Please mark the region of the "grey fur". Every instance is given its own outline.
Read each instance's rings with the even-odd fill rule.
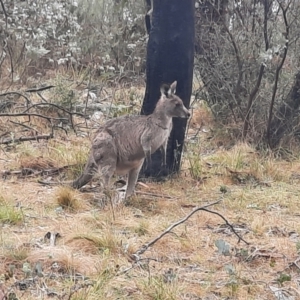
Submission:
[[[147,116],[141,115],[134,116],[130,115],[115,118],[108,121],[98,129],[92,144],[89,157],[82,174],[79,178],[72,183],[73,188],[80,188],[89,182],[97,171],[101,172],[105,187],[109,185],[111,177],[115,174],[123,175],[128,174],[127,187],[125,198],[131,196],[134,190],[138,177],[141,168],[145,158],[149,163],[151,155],[160,148],[163,154],[163,164],[166,165],[166,151],[167,143],[172,127],[172,117],[188,118],[190,114],[179,97],[175,95],[177,82],[175,80],[168,89],[163,85],[161,89],[161,96],[153,113]]]

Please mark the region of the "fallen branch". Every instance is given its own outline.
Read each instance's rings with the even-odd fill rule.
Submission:
[[[148,192],[136,191],[134,192],[137,194],[148,196],[154,197],[158,198],[169,199],[177,200],[179,198],[177,197],[172,197],[167,195],[161,194],[156,194]]]
[[[132,265],[119,273],[117,274],[120,275],[125,274],[136,266],[138,266],[141,261],[144,259],[140,257],[143,254],[152,246],[165,235],[168,233],[171,233],[172,229],[183,223],[187,220],[194,214],[198,211],[202,210],[210,212],[219,215],[226,223],[237,236],[238,236],[239,240],[238,242],[241,240],[247,244],[249,243],[247,242],[236,233],[234,228],[223,216],[218,213],[207,210],[207,207],[209,207],[217,204],[223,200],[221,199],[217,201],[206,205],[201,207],[197,207],[193,210],[186,216],[182,219],[169,226],[168,228],[157,237],[155,238],[151,241],[146,244],[142,245],[136,252],[131,255],[130,254],[130,258],[133,262]]]
[[[13,92],[8,92],[0,94],[0,96],[15,95],[17,95],[21,97],[25,98],[25,99],[27,103],[28,106],[31,102],[30,99],[26,96],[19,92],[11,91]]]
[[[89,286],[94,286],[94,283],[92,282],[86,282],[82,283],[78,283],[72,286],[69,292],[69,294],[65,293],[58,298],[62,299],[66,297],[68,297],[65,299],[69,300],[73,298],[71,297],[77,292],[82,289],[87,288],[91,287]]]
[[[19,122],[15,122],[11,120],[9,120],[10,122],[16,125],[22,126],[23,127],[29,130],[31,130],[35,132],[37,134],[39,134],[39,132],[34,128]]]
[[[39,135],[27,137],[22,137],[14,139],[15,138],[10,138],[3,141],[0,141],[0,144],[6,144],[22,142],[27,141],[34,140],[39,141],[41,139],[45,139],[47,140],[53,138],[53,134],[52,133],[48,135]]]
[[[43,184],[41,185],[53,186],[66,185],[72,183],[72,180],[66,181],[60,181],[62,182],[58,181],[50,181],[38,180],[38,183]]]
[[[234,234],[238,237],[238,242],[242,241],[248,245],[249,243],[244,240],[235,230],[233,226],[219,213],[212,211],[211,211],[206,208],[217,204],[223,200],[218,200],[218,201],[211,203],[201,207],[197,207],[188,214],[187,216],[171,225],[162,233],[157,237],[151,241],[149,243],[145,244],[133,254],[133,258],[137,263],[140,259],[140,255],[141,255],[146,251],[165,235],[168,233],[170,233],[172,229],[183,223],[187,220],[194,214],[198,211],[206,211],[217,215],[221,217],[230,228]]]
[[[66,118],[58,118],[50,117],[43,115],[35,113],[2,113],[1,112],[0,117],[8,116],[17,117],[19,116],[38,117],[48,120],[51,124],[51,120],[64,121],[68,121],[68,119]]]
[[[71,116],[72,115],[76,115],[85,118],[85,119],[89,117],[88,116],[84,114],[75,112],[72,112],[58,105],[52,103],[46,102],[48,103],[39,103],[33,104],[27,108],[27,109],[22,112],[25,113],[26,113],[31,109],[35,107],[42,107],[51,106],[68,114]]]
[[[220,213],[209,210],[205,208],[201,208],[201,210],[207,211],[207,212],[218,215],[218,216],[224,220],[226,224],[237,237],[238,239],[238,244],[241,240],[242,241],[246,244],[249,245],[249,243],[242,238],[236,231],[233,226],[233,225],[230,224]]]
[[[47,86],[39,88],[34,88],[25,90],[25,92],[38,92],[42,91],[55,87],[54,85],[49,85],[51,86]]]
[[[71,111],[59,105],[53,103],[49,103],[40,93],[41,91],[49,89],[55,86],[45,86],[47,87],[35,88],[26,90],[25,92],[35,92],[47,103],[40,103],[32,104],[29,98],[25,95],[19,92],[7,92],[0,95],[0,96],[13,95],[17,95],[25,98],[27,102],[26,107],[22,112],[16,113],[0,113],[0,117],[11,117],[28,116],[30,121],[31,116],[39,117],[47,120],[51,125],[53,132],[53,126],[52,121],[70,121],[72,129],[76,132],[75,126],[73,120],[73,116],[78,116],[84,118],[85,120],[90,117],[86,115],[81,113]],[[57,118],[36,113],[31,113],[30,110],[38,108],[44,108],[46,107],[53,107],[58,110],[62,111],[70,116],[67,118],[62,118],[64,117]]]
[[[75,165],[66,165],[66,166],[54,168],[45,169],[38,171],[35,170],[31,168],[24,168],[20,170],[10,171],[5,171],[2,173],[2,177],[5,177],[11,175],[19,175],[29,177],[44,175],[53,175],[65,170]],[[40,183],[46,185],[57,185],[61,183],[48,182],[40,180],[37,181]]]

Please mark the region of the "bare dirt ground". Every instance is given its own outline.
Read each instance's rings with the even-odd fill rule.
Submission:
[[[0,253],[0,299],[229,299],[300,299],[300,225],[299,200],[300,160],[296,157],[287,161],[260,154],[244,143],[227,149],[209,145],[203,133],[199,143],[188,143],[184,157],[182,171],[178,176],[163,183],[147,183],[137,186],[137,193],[128,206],[120,205],[114,208],[109,203],[103,208],[100,204],[104,196],[99,187],[92,190],[88,188],[84,191],[69,191],[59,186],[45,186],[38,183],[39,176],[24,174],[7,174],[0,179],[1,218]],[[40,169],[65,165],[69,161],[66,157],[72,153],[87,152],[89,139],[70,136],[69,138],[37,142],[31,141],[8,147],[2,146],[0,150],[0,170],[19,170],[40,158]],[[218,215],[203,211],[199,211],[160,239],[140,256],[137,263],[133,254],[145,244],[157,237],[172,224],[183,218],[197,207],[206,205],[218,200],[222,202],[208,208],[224,216],[239,235],[248,243],[238,242],[238,238]],[[59,200],[66,192],[72,200],[73,207],[63,208]],[[57,236],[55,243],[47,238],[53,233]],[[61,177],[60,176],[51,176],[54,181]]]

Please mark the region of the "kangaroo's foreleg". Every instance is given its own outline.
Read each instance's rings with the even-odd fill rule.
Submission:
[[[116,167],[117,161],[115,157],[112,156],[111,157],[109,153],[108,156],[103,158],[103,162],[102,160],[101,163],[98,164],[98,169],[100,174],[101,172],[103,179],[105,189],[110,187],[111,179],[114,174],[116,170]]]
[[[161,146],[160,149],[162,156],[162,166],[165,167],[166,165],[166,156],[167,146],[168,140],[167,138]]]
[[[141,137],[141,143],[145,156],[147,167],[151,166],[151,135],[148,134],[150,133],[144,132]]]
[[[90,156],[85,166],[83,173],[77,179],[72,182],[71,186],[76,189],[78,189],[90,182],[94,175],[97,171],[97,166],[90,158],[92,157]]]
[[[127,188],[125,198],[130,197],[133,193],[137,182],[138,176],[143,164],[144,160],[145,159],[141,160],[140,165],[136,168],[129,171],[127,182]]]

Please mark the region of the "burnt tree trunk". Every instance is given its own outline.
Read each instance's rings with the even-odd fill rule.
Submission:
[[[194,53],[194,8],[195,4],[194,0],[153,0],[153,9],[151,17],[151,25],[147,50],[147,56],[146,75],[147,79],[145,96],[141,113],[147,115],[152,113],[160,96],[160,87],[162,83],[171,83],[176,80],[177,82],[177,90],[176,94],[182,99],[186,107],[189,107],[192,88]],[[173,119],[173,129],[170,136],[167,151],[167,169],[162,171],[161,164],[162,163],[160,150],[152,155],[152,164],[141,171],[141,176],[160,178],[160,176],[166,176],[179,171],[187,121],[182,119]]]
[[[273,120],[270,126],[270,132],[269,145],[272,149],[278,146],[281,140],[285,134],[291,131],[291,126],[293,122],[295,115],[299,113],[298,110],[300,106],[300,71],[295,76],[294,83],[284,103],[280,106],[278,110],[274,115]]]

